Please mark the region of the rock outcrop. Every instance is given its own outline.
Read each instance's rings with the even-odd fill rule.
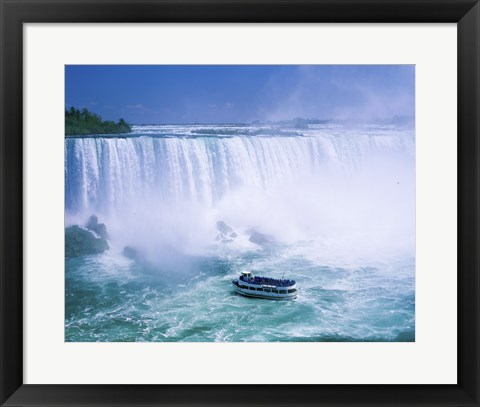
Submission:
[[[130,246],[125,246],[122,253],[125,257],[136,260],[138,259],[139,255],[138,250]]]
[[[106,239],[102,237],[96,237],[92,232],[76,225],[65,228],[65,257],[78,257],[83,255],[98,254],[103,252],[109,249]]]
[[[233,241],[238,235],[237,234],[231,226],[222,221],[218,221],[216,222],[216,226],[218,233],[216,239],[216,240],[221,242],[224,243],[229,243]]]
[[[98,217],[94,215],[91,215],[86,225],[86,228],[91,231],[95,232],[98,236],[104,239],[108,239],[108,235],[106,227],[106,225],[98,222]]]
[[[251,242],[259,245],[263,245],[268,244],[274,242],[274,238],[273,237],[269,235],[263,234],[252,229],[251,234],[249,241]]]

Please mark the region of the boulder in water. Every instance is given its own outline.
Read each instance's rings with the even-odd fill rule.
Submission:
[[[83,255],[98,254],[103,252],[109,249],[106,239],[102,237],[98,238],[91,232],[76,225],[65,228],[65,257],[78,257]]]
[[[104,239],[108,239],[108,235],[106,227],[106,225],[98,222],[98,217],[95,215],[91,215],[86,225],[86,228],[94,232],[100,237]]]
[[[216,223],[216,227],[218,231],[217,235],[216,240],[221,242],[224,243],[230,243],[238,236],[237,234],[231,226],[222,221],[217,221]]]
[[[234,233],[234,232],[233,228],[226,224],[225,222],[221,221],[217,221],[216,223],[216,227],[219,232],[225,235],[229,234]]]
[[[257,232],[258,231],[253,230],[251,235],[249,239],[250,242],[260,245],[263,245],[274,242],[274,238],[271,236]]]
[[[129,246],[125,246],[122,253],[125,257],[132,259],[138,259],[139,255],[137,250],[134,248]]]

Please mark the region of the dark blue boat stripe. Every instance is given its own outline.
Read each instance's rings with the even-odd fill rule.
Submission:
[[[266,299],[281,300],[292,299],[296,298],[296,294],[295,296],[286,297],[288,296],[282,297],[260,296],[258,295],[247,293],[236,291],[235,292],[237,293],[244,296],[258,298],[262,299]]]

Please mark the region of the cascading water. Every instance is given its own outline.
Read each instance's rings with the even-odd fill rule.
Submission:
[[[391,126],[318,125],[306,130],[286,130],[247,126],[137,126],[129,137],[99,137],[67,138],[65,142],[66,224],[82,224],[92,214],[96,214],[109,230],[111,249],[100,255],[66,260],[66,341],[136,340],[162,341],[414,340],[414,235],[415,205],[414,130]],[[241,298],[232,294],[228,281],[244,268],[257,269],[261,274],[277,276],[285,271],[303,287],[297,301],[282,304]],[[235,230],[235,238],[218,241],[217,221],[223,221]],[[126,259],[119,254],[125,245],[136,247],[144,256],[142,261]],[[253,229],[272,238],[266,246],[248,241]],[[267,313],[270,317],[261,321],[249,319],[248,310]]]

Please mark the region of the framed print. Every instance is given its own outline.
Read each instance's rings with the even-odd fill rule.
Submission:
[[[2,12],[2,184],[1,288],[2,292],[1,405],[121,405],[292,404],[478,405],[478,268],[479,6],[477,1],[411,2],[189,2],[180,4],[169,2],[28,2],[1,0]]]

